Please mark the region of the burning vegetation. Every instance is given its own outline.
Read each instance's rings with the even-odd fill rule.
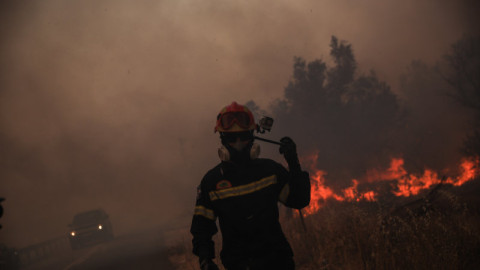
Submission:
[[[393,158],[390,163],[390,167],[384,170],[378,170],[374,169],[368,170],[362,181],[371,187],[364,187],[362,192],[358,190],[359,181],[352,178],[352,185],[337,193],[331,188],[325,185],[327,173],[312,167],[308,170],[312,172],[311,178],[312,184],[311,201],[310,205],[303,210],[304,216],[310,215],[316,213],[329,199],[340,201],[352,201],[356,202],[363,201],[376,201],[379,191],[375,190],[375,183],[385,181],[389,183],[391,194],[398,197],[408,197],[417,195],[421,192],[440,184],[450,184],[454,186],[460,186],[467,182],[475,179],[480,174],[479,167],[479,159],[463,159],[460,164],[458,169],[459,175],[455,177],[439,177],[438,173],[429,169],[425,169],[422,175],[409,174],[404,167],[404,160],[400,158]],[[310,156],[307,160],[317,160],[317,154]]]

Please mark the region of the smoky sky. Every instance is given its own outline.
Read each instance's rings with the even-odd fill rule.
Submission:
[[[75,212],[101,207],[109,213],[117,233],[155,226],[172,227],[188,227],[197,186],[204,173],[218,162],[216,151],[219,144],[218,135],[213,133],[215,117],[221,107],[235,100],[242,103],[252,100],[266,109],[275,99],[280,98],[290,78],[293,56],[301,56],[310,61],[319,57],[328,61],[330,36],[335,35],[352,43],[361,73],[372,69],[400,95],[399,78],[413,60],[420,59],[430,65],[442,57],[454,41],[475,30],[475,17],[478,4],[472,1],[383,1],[379,0],[363,1],[193,1],[76,1],[47,0],[43,1],[1,1],[0,6],[0,117],[0,196],[6,198],[0,234],[1,242],[20,247],[64,234]],[[278,159],[271,147],[267,145],[265,155]],[[284,134],[271,133],[274,138]]]

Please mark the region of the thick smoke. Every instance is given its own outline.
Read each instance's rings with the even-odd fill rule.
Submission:
[[[396,80],[412,59],[423,59],[429,66],[443,54],[451,43],[474,29],[472,21],[478,14],[463,2],[441,1],[403,1],[394,4],[379,0],[366,2],[338,1],[190,1],[129,1],[125,0],[85,1],[0,1],[0,173],[0,196],[5,197],[5,213],[1,220],[0,242],[20,247],[64,234],[75,212],[101,207],[110,214],[115,230],[119,234],[154,226],[187,227],[192,213],[196,186],[205,172],[217,163],[216,148],[219,144],[218,135],[213,134],[214,119],[221,107],[235,100],[242,103],[253,99],[262,109],[281,96],[291,73],[291,59],[296,55],[310,61],[321,57],[329,67],[335,66],[328,54],[331,34],[347,40],[353,45],[358,74],[367,74],[360,85],[372,84],[403,107]],[[299,143],[299,150],[306,152],[307,143],[315,141],[315,132],[303,138],[305,128],[314,131],[315,116],[305,115],[299,128],[287,127],[293,119],[277,117],[272,137],[287,135],[306,141]],[[346,165],[358,171],[365,167],[351,159]],[[266,145],[264,156],[279,156]],[[345,137],[348,146],[366,150],[367,145],[354,145]],[[344,145],[335,160],[340,160],[348,147]],[[418,84],[408,74],[404,84]],[[377,76],[368,76],[370,67],[376,70]],[[320,154],[328,150],[329,144],[319,148]],[[338,116],[328,116],[333,124]],[[381,161],[392,152],[382,153]],[[414,130],[422,130],[420,121]],[[377,163],[367,158],[361,162]],[[364,137],[369,133],[365,130],[359,136]],[[325,165],[330,163],[325,154]]]

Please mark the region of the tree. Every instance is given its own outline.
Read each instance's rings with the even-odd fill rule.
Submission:
[[[480,116],[480,36],[475,37],[465,37],[453,44],[449,53],[444,57],[448,65],[447,75],[442,76],[452,87],[450,94],[457,101],[467,107],[474,109]]]
[[[480,36],[466,36],[461,39],[452,45],[450,52],[446,54],[444,58],[447,65],[445,72],[438,69],[445,81],[451,86],[449,94],[452,98],[464,106],[473,110],[476,120],[472,128],[472,132],[468,134],[465,140],[463,149],[466,154],[470,156],[480,156]]]
[[[300,57],[295,57],[293,63],[293,75],[285,89],[284,98],[272,103],[271,110],[277,119],[275,129],[302,142],[304,155],[319,151],[318,167],[327,171],[331,180],[344,186],[349,185],[352,178],[364,173],[364,169],[378,164],[379,160],[389,161],[390,154],[385,150],[389,144],[387,134],[390,134],[401,118],[400,108],[396,96],[385,82],[380,81],[374,72],[367,75],[357,75],[357,66],[351,45],[333,36],[330,43],[330,54],[334,61],[334,65],[329,68],[323,60],[319,59],[308,62]],[[341,184],[340,180],[346,181]]]

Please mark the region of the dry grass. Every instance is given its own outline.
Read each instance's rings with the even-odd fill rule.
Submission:
[[[307,232],[303,231],[297,220],[291,221],[284,226],[296,255],[296,262],[299,269],[480,269],[480,261],[477,256],[480,252],[480,220],[479,213],[465,204],[460,203],[457,196],[445,191],[440,191],[433,202],[422,200],[415,204],[390,210],[384,209],[377,203],[331,203],[316,214],[305,219],[307,226]]]
[[[387,207],[379,203],[329,203],[316,214],[305,218],[307,230],[303,230],[299,217],[282,219],[282,226],[294,250],[297,269],[424,269],[480,269],[480,261],[477,257],[480,252],[480,225],[479,206],[467,203],[449,190],[440,190],[434,195],[400,207]],[[172,249],[171,260],[180,269],[198,269],[198,259],[191,254],[190,238]],[[216,240],[219,249],[219,236]]]

